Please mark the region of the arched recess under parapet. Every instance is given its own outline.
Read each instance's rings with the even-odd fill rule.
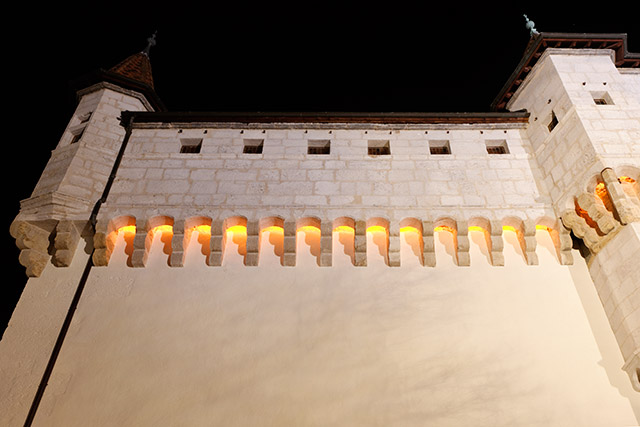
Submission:
[[[167,256],[167,264],[169,264],[169,259],[172,253],[172,245],[174,218],[166,215],[158,215],[148,219],[145,226],[146,236],[144,245],[147,259],[150,257],[161,256],[155,253],[156,250],[161,250],[162,254]]]
[[[336,218],[332,221],[332,246],[333,258],[336,265],[343,265],[347,263],[347,258],[349,264],[354,265],[355,263],[355,219],[350,217],[343,216]]]
[[[401,265],[410,265],[416,263],[423,266],[424,249],[423,222],[419,219],[414,217],[408,217],[402,219],[399,223],[399,232],[401,244]]]
[[[258,221],[259,235],[259,260],[260,265],[267,265],[277,263],[282,265],[284,253],[284,218],[277,216],[263,217]]]
[[[381,217],[374,217],[366,219],[367,249],[367,262],[376,263],[381,262],[388,265],[389,263],[389,258],[388,254],[389,250],[389,231],[390,223],[388,219]]]
[[[451,260],[454,266],[458,264],[458,252],[457,245],[458,225],[456,220],[450,217],[440,217],[433,222],[434,230],[434,239],[436,258],[437,259],[445,257]],[[438,265],[442,264],[440,260],[438,260]]]
[[[183,249],[185,253],[185,263],[187,258],[193,259],[194,261],[204,256],[205,260],[210,256],[211,250],[211,246],[212,218],[207,216],[195,216],[187,218],[184,222],[184,230]],[[190,253],[195,250],[198,253]]]
[[[94,264],[99,265],[118,264],[122,262],[129,266],[132,266],[132,256],[134,248],[134,241],[136,233],[136,220],[135,216],[124,215],[111,219],[108,223],[106,231],[104,247],[96,247],[94,258]],[[102,261],[96,262],[100,257]],[[97,244],[97,239],[93,239]]]
[[[317,217],[304,217],[296,220],[296,255],[302,264],[303,265],[308,263],[309,258],[312,258],[316,265],[320,266],[321,246],[321,220]]]
[[[470,242],[474,244],[485,259],[487,263],[491,264],[493,263],[492,254],[492,246],[493,248],[491,237],[491,225],[489,220],[484,217],[471,217],[467,223]],[[502,243],[500,240],[500,252],[502,252]]]

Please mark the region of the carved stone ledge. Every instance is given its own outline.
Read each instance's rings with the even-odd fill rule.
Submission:
[[[29,277],[39,277],[44,269],[50,258],[48,251],[50,245],[51,225],[46,223],[37,225],[26,221],[17,220],[12,223],[10,227],[10,233],[16,240],[16,245],[21,251],[19,257],[19,261],[26,269],[26,275]]]

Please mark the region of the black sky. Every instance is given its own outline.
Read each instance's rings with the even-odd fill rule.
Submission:
[[[39,6],[24,2],[6,17],[3,25],[5,130],[4,182],[8,191],[4,202],[1,246],[6,274],[0,292],[0,332],[4,327],[26,280],[13,239],[8,235],[9,225],[18,212],[20,199],[28,198],[75,108],[76,99],[69,82],[95,69],[108,68],[144,48],[148,37],[157,30],[157,45],[150,50],[156,91],[170,111],[412,111],[441,112],[486,111],[520,60],[529,38],[522,13],[528,14],[539,31],[558,32],[628,33],[629,51],[640,52],[640,27],[636,16],[619,4],[524,2],[474,2],[472,6],[457,1],[435,7],[429,2],[343,3],[335,6],[325,2],[299,2],[294,5],[275,2],[221,4],[210,1],[206,7],[189,2],[153,3],[148,4],[108,2],[91,7],[91,3]]]

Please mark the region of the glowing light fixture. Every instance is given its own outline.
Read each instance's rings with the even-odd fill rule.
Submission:
[[[620,183],[626,182],[627,183],[633,183],[637,182],[633,179],[627,176],[620,176],[618,179]]]
[[[549,232],[551,232],[553,229],[549,227],[542,225],[536,225],[536,229],[539,230],[543,230]]]
[[[320,229],[318,227],[312,226],[303,226],[297,229],[298,233],[300,231],[307,233],[308,232],[316,232],[314,233],[320,232]]]
[[[468,229],[470,231],[479,231],[483,233],[487,231],[483,228],[478,226],[469,226]]]
[[[504,226],[501,228],[505,231],[508,231],[517,232],[516,229],[512,226]]]

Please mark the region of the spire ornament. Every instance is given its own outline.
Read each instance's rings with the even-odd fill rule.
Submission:
[[[156,30],[151,37],[147,38],[148,43],[145,49],[144,49],[142,53],[143,53],[147,56],[149,56],[150,50],[151,47],[156,45],[156,40],[155,40],[157,32]]]
[[[535,23],[528,18],[526,14],[523,15],[526,20],[526,28],[530,31],[530,36],[534,37],[532,36],[536,35],[540,33],[535,29]]]

